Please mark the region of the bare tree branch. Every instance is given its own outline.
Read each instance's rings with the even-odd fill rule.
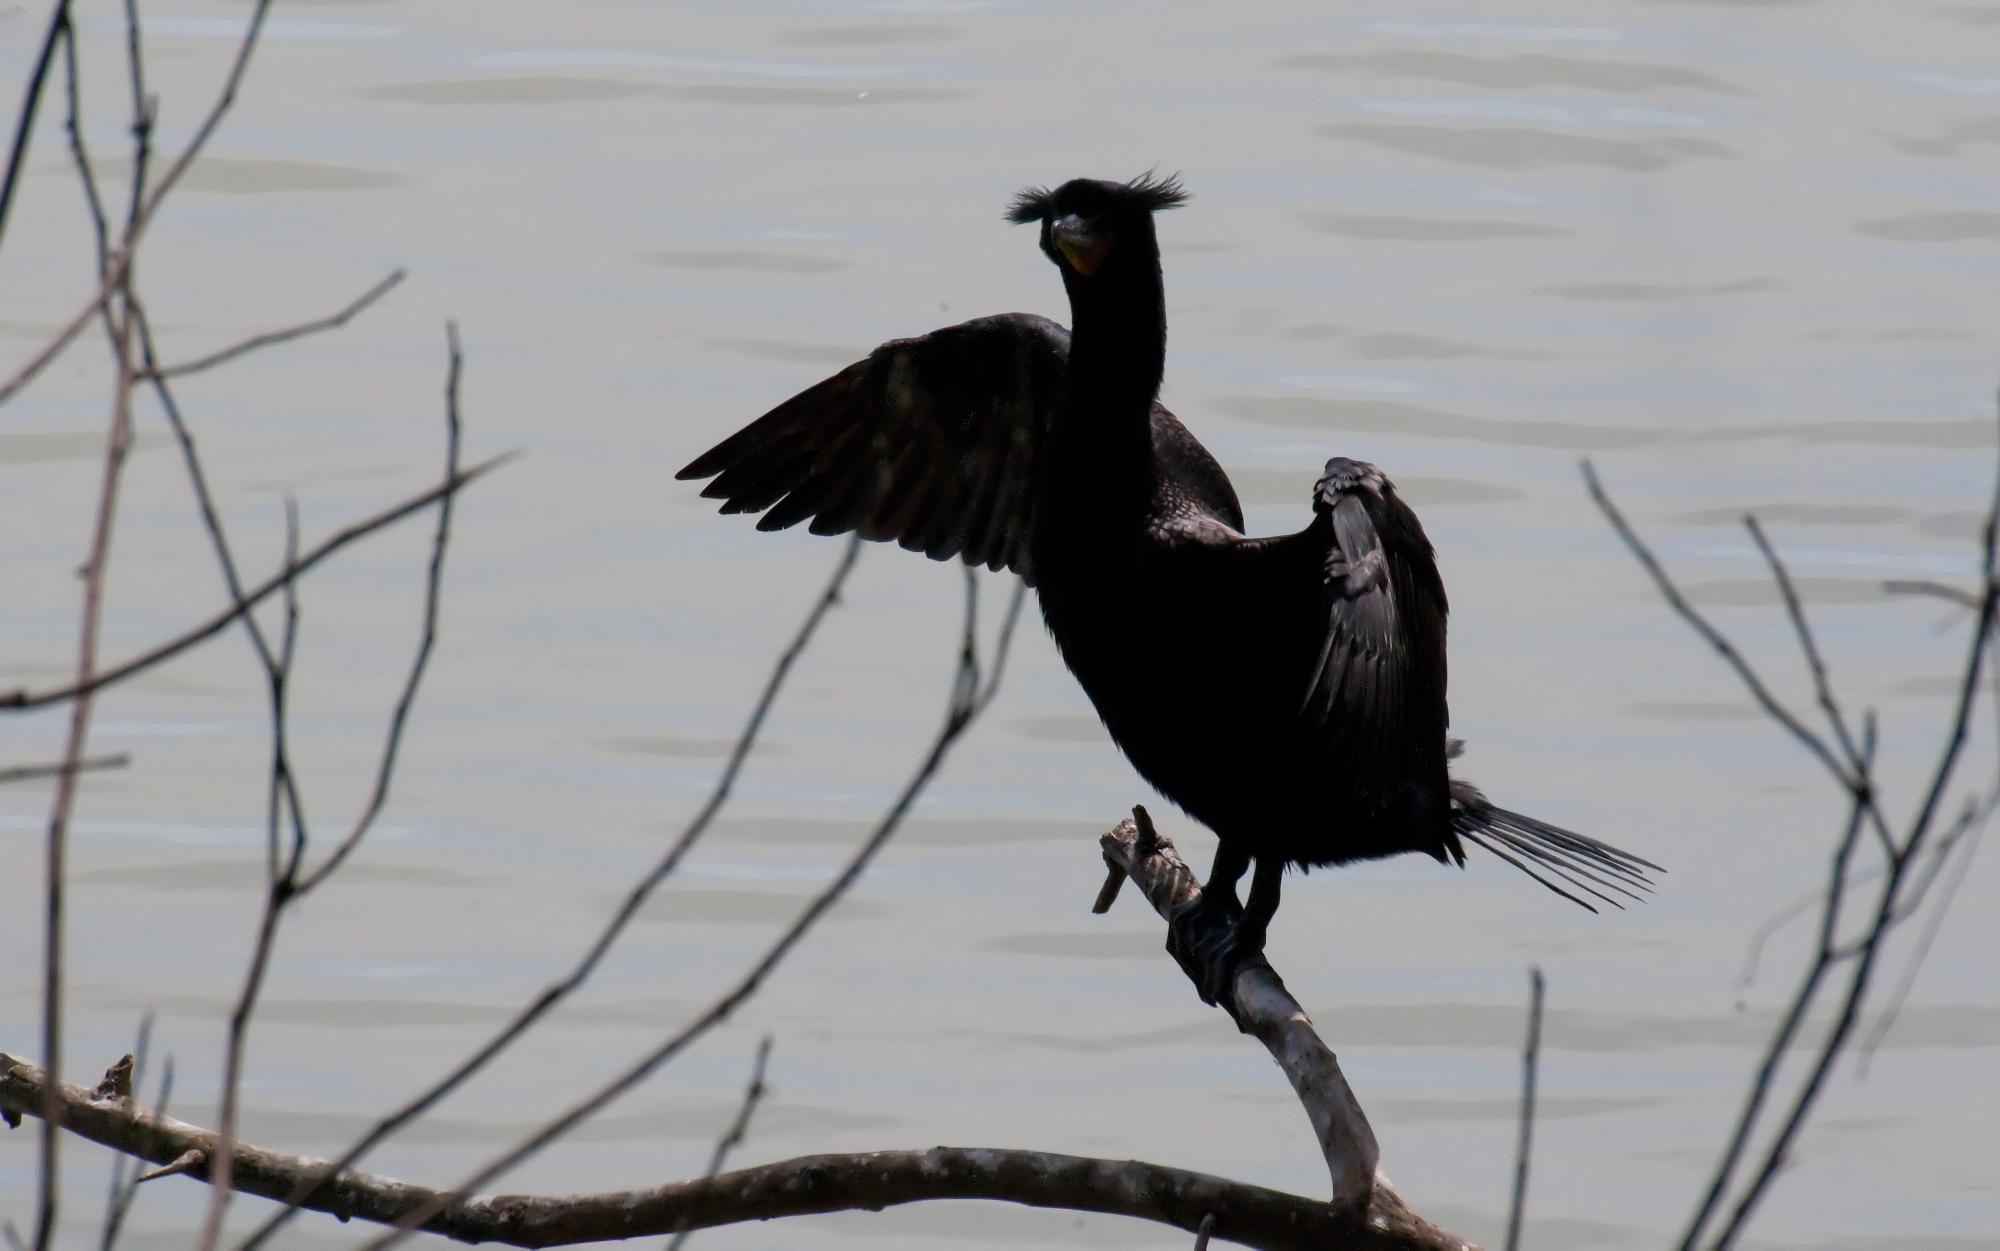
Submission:
[[[1939,837],[1935,816],[1961,760],[2000,606],[2000,578],[1996,578],[1996,532],[2000,532],[2000,468],[1982,535],[1982,591],[1974,598],[1975,620],[1950,721],[1918,810],[1899,832],[1881,814],[1872,773],[1877,734],[1872,714],[1865,716],[1859,743],[1849,734],[1795,589],[1775,551],[1752,519],[1747,522],[1785,603],[1822,707],[1840,747],[1839,755],[1774,699],[1755,670],[1714,626],[1690,606],[1670,577],[1606,495],[1587,461],[1582,470],[1593,498],[1676,612],[1727,661],[1767,713],[1818,757],[1849,796],[1849,813],[1820,902],[1819,939],[1799,986],[1774,1032],[1725,1148],[1679,1242],[1683,1251],[1692,1251],[1723,1207],[1772,1096],[1783,1060],[1836,965],[1850,966],[1833,1018],[1762,1151],[1710,1246],[1720,1249],[1733,1245],[1778,1174],[1861,1016],[1877,960],[1892,929],[1918,912],[1959,838],[1965,838],[2000,799],[2000,780]],[[1857,937],[1843,940],[1841,920],[1845,896],[1870,874],[1852,863],[1864,824],[1875,832],[1884,858],[1872,905]],[[1788,918],[1782,912],[1766,930]]]
[[[45,877],[43,993],[43,1048],[53,1069],[60,1062],[62,1038],[67,838],[77,792],[78,765],[85,757],[93,701],[87,693],[72,703],[69,730],[50,814],[46,844]],[[131,438],[132,320],[129,313],[117,318],[117,373],[90,546],[83,567],[84,587],[75,670],[79,685],[95,674],[102,622],[105,583],[123,473]],[[52,1102],[41,1123],[35,1251],[47,1251],[53,1241],[58,1214],[59,1133]]]
[[[807,1156],[644,1190],[585,1196],[456,1198],[388,1178],[346,1170],[332,1186],[317,1189],[308,1206],[343,1218],[399,1226],[418,1221],[423,1229],[462,1241],[533,1247],[576,1245],[793,1216],[945,1200],[985,1200],[1130,1217],[1176,1227],[1193,1234],[1211,1219],[1214,1238],[1277,1251],[1411,1251],[1412,1247],[1465,1249],[1459,1241],[1421,1242],[1318,1200],[1154,1164],[1005,1149],[937,1147],[926,1150]],[[66,1129],[103,1145],[171,1168],[192,1153],[200,1161],[217,1147],[216,1134],[124,1101],[96,1100],[87,1088],[48,1080],[46,1071],[0,1052],[0,1106],[37,1115],[45,1089],[57,1089]],[[317,1174],[318,1162],[238,1142],[232,1168],[239,1190],[282,1201]],[[189,1177],[206,1178],[207,1166],[195,1162],[182,1169]]]
[[[271,0],[256,0],[221,89],[186,147],[174,159],[141,198],[138,189],[143,180],[143,163],[149,152],[150,121],[136,127],[135,199],[121,243],[101,277],[96,294],[0,386],[0,406],[16,395],[66,349],[94,314],[125,285],[142,234],[163,201],[203,149],[234,102],[262,30]],[[38,68],[25,111],[30,111],[39,98],[47,68]],[[12,174],[0,194],[0,226],[13,193]],[[25,137],[31,117],[24,116],[17,134],[17,156],[25,151]],[[58,18],[65,33],[68,29],[68,3],[58,5]],[[129,46],[137,55],[137,22],[132,23]],[[54,51],[51,43],[45,51],[45,60]],[[134,85],[140,81],[134,68]]]

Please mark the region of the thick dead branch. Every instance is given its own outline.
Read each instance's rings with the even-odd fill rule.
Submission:
[[[1464,1248],[1459,1241],[1412,1237],[1404,1220],[1363,1218],[1313,1199],[1157,1165],[1021,1150],[939,1147],[922,1150],[807,1156],[656,1188],[594,1195],[470,1197],[440,1204],[438,1191],[350,1170],[318,1189],[308,1206],[344,1218],[394,1225],[427,1208],[438,1208],[420,1227],[458,1240],[526,1247],[560,1246],[650,1236],[788,1216],[883,1208],[932,1200],[987,1200],[1131,1217],[1198,1232],[1209,1219],[1214,1238],[1277,1251],[1406,1251],[1410,1248]],[[0,1052],[0,1106],[38,1116],[46,1091],[55,1091],[64,1128],[115,1150],[153,1161],[163,1169],[206,1181],[217,1134],[144,1109],[129,1100],[100,1100],[82,1085],[49,1082],[45,1071]],[[231,1170],[237,1190],[281,1200],[315,1179],[323,1162],[238,1142],[232,1148]]]
[[[1379,1151],[1373,1132],[1333,1053],[1318,1036],[1309,1018],[1262,956],[1245,962],[1235,974],[1232,1015],[1239,1029],[1262,1042],[1290,1082],[1318,1139],[1332,1182],[1332,1211],[1340,1214],[1347,1227],[1328,1246],[1362,1245],[1364,1233],[1370,1245],[1409,1248],[1465,1248],[1471,1245],[1422,1219],[1405,1204],[1379,1168]],[[1135,808],[1133,817],[1122,821],[1099,839],[1108,866],[1137,885],[1163,919],[1200,896],[1201,886],[1169,840],[1156,832],[1143,808]],[[1216,1236],[1234,1239],[1219,1215]],[[1199,986],[1200,970],[1183,965],[1183,971]]]

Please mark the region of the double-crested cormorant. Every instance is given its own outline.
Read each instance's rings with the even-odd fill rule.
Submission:
[[[1475,787],[1447,776],[1446,593],[1418,518],[1375,466],[1336,456],[1313,487],[1311,524],[1295,535],[1248,537],[1231,482],[1205,448],[1159,402],[1167,327],[1154,213],[1184,202],[1177,179],[1144,177],[1125,184],[1085,179],[1019,194],[1007,217],[1040,225],[1040,248],[1059,269],[1072,306],[1072,331],[1027,313],[985,317],[886,344],[731,436],[680,471],[731,512],[762,513],[757,528],[775,531],[810,519],[813,534],[855,533],[943,558],[1014,570],[1036,586],[1048,628],[1116,743],[1150,784],[1216,833],[1220,844],[1201,902],[1174,923],[1177,943],[1219,934],[1196,952],[1209,1000],[1225,993],[1236,964],[1261,950],[1288,863],[1302,869],[1415,851],[1463,864],[1465,841],[1487,849],[1566,897],[1591,906],[1565,886],[1609,902],[1648,888],[1646,860],[1488,803]],[[1255,863],[1247,905],[1238,903],[1235,883]]]

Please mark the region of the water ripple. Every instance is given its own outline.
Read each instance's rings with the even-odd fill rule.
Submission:
[[[1484,168],[1521,169],[1556,166],[1620,169],[1637,172],[1658,171],[1697,160],[1735,159],[1736,151],[1718,141],[1677,136],[1651,139],[1618,139],[1562,133],[1529,127],[1456,128],[1368,123],[1333,123],[1315,128],[1319,137],[1362,143],[1413,155]]]
[[[1735,97],[1751,97],[1753,91],[1715,75],[1681,66],[1641,62],[1586,59],[1545,54],[1521,54],[1492,58],[1416,49],[1392,49],[1358,55],[1317,53],[1286,56],[1275,62],[1281,68],[1343,74],[1378,75],[1442,82],[1494,90],[1527,90],[1553,87],[1628,94],[1674,89],[1685,89]]]

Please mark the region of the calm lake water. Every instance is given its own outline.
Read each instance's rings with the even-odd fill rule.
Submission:
[[[181,388],[251,567],[279,558],[284,496],[298,497],[309,539],[422,485],[439,464],[445,318],[462,322],[469,454],[527,453],[463,501],[440,646],[383,828],[285,930],[249,1056],[244,1133],[272,1147],[327,1154],[437,1074],[574,958],[609,906],[697,805],[770,662],[839,554],[838,543],[719,517],[670,473],[716,438],[886,338],[1009,308],[1065,316],[1057,277],[1000,210],[1022,183],[1180,169],[1195,199],[1161,222],[1173,331],[1165,396],[1236,476],[1255,530],[1296,529],[1327,454],[1378,461],[1422,511],[1453,596],[1453,727],[1472,743],[1465,771],[1503,802],[1612,839],[1670,866],[1656,902],[1593,918],[1483,856],[1461,873],[1415,858],[1293,882],[1270,955],[1338,1049],[1406,1196],[1462,1234],[1497,1241],[1509,1182],[1528,965],[1550,980],[1529,1237],[1536,1248],[1658,1248],[1680,1229],[1806,946],[1795,924],[1742,976],[1759,925],[1822,877],[1840,798],[1657,599],[1582,492],[1586,454],[1700,600],[1804,710],[1805,674],[1738,514],[1755,507],[1792,561],[1847,700],[1881,710],[1891,812],[1908,812],[1944,719],[1963,629],[1940,604],[1884,596],[1885,575],[1967,580],[1992,471],[2000,266],[2000,3],[1067,5],[997,3],[487,4],[281,3],[237,111],[156,227],[140,274],[168,354],[184,357],[339,305],[399,264],[411,280],[340,334],[261,355]],[[1136,901],[1093,919],[1098,834],[1147,792],[1030,620],[1003,693],[861,886],[735,1022],[501,1187],[554,1192],[647,1184],[700,1171],[768,1030],[773,1090],[738,1160],[952,1142],[1141,1157],[1316,1194],[1327,1183],[1304,1119],[1265,1056],[1194,1000]],[[573,1005],[369,1167],[442,1184],[621,1066],[727,985],[855,844],[914,764],[944,704],[962,590],[956,570],[873,548],[775,714],[734,806]],[[175,1112],[212,1117],[223,1019],[242,972],[262,868],[266,714],[252,656],[234,634],[102,700],[94,743],[135,762],[86,786],[73,839],[69,1077],[94,1081],[150,1007],[179,1066]],[[2000,1223],[2000,984],[1993,972],[2000,857],[1977,860],[1903,1013],[1864,1075],[1843,1067],[1755,1234],[1764,1248],[1986,1248]],[[67,671],[106,406],[103,345],[85,341],[0,418],[0,685],[48,683]],[[340,558],[308,583],[292,732],[310,814],[330,838],[359,807],[417,620],[426,534],[417,525]],[[105,652],[122,656],[215,610],[222,594],[161,420],[146,408],[120,523]],[[990,1206],[933,1206],[713,1232],[704,1247],[1178,1247],[1157,1227]],[[90,288],[88,239],[52,109],[0,260],[0,373],[32,349]],[[0,790],[0,1049],[35,1053],[42,788]],[[221,71],[244,5],[157,3],[146,34],[168,142],[185,138]],[[118,5],[82,4],[88,136],[117,181],[125,104]],[[206,1192],[172,1181],[145,1189],[128,1247],[184,1246]],[[107,1156],[69,1146],[66,1246],[94,1237]],[[0,98],[15,99],[47,5],[0,6]],[[33,1137],[0,1135],[0,1215],[32,1218]],[[56,756],[63,714],[0,721],[0,761]],[[311,1217],[286,1246],[351,1246],[365,1232]],[[1211,843],[1175,813],[1165,827],[1204,863]],[[1990,775],[1994,744],[1983,725],[1968,779]]]

